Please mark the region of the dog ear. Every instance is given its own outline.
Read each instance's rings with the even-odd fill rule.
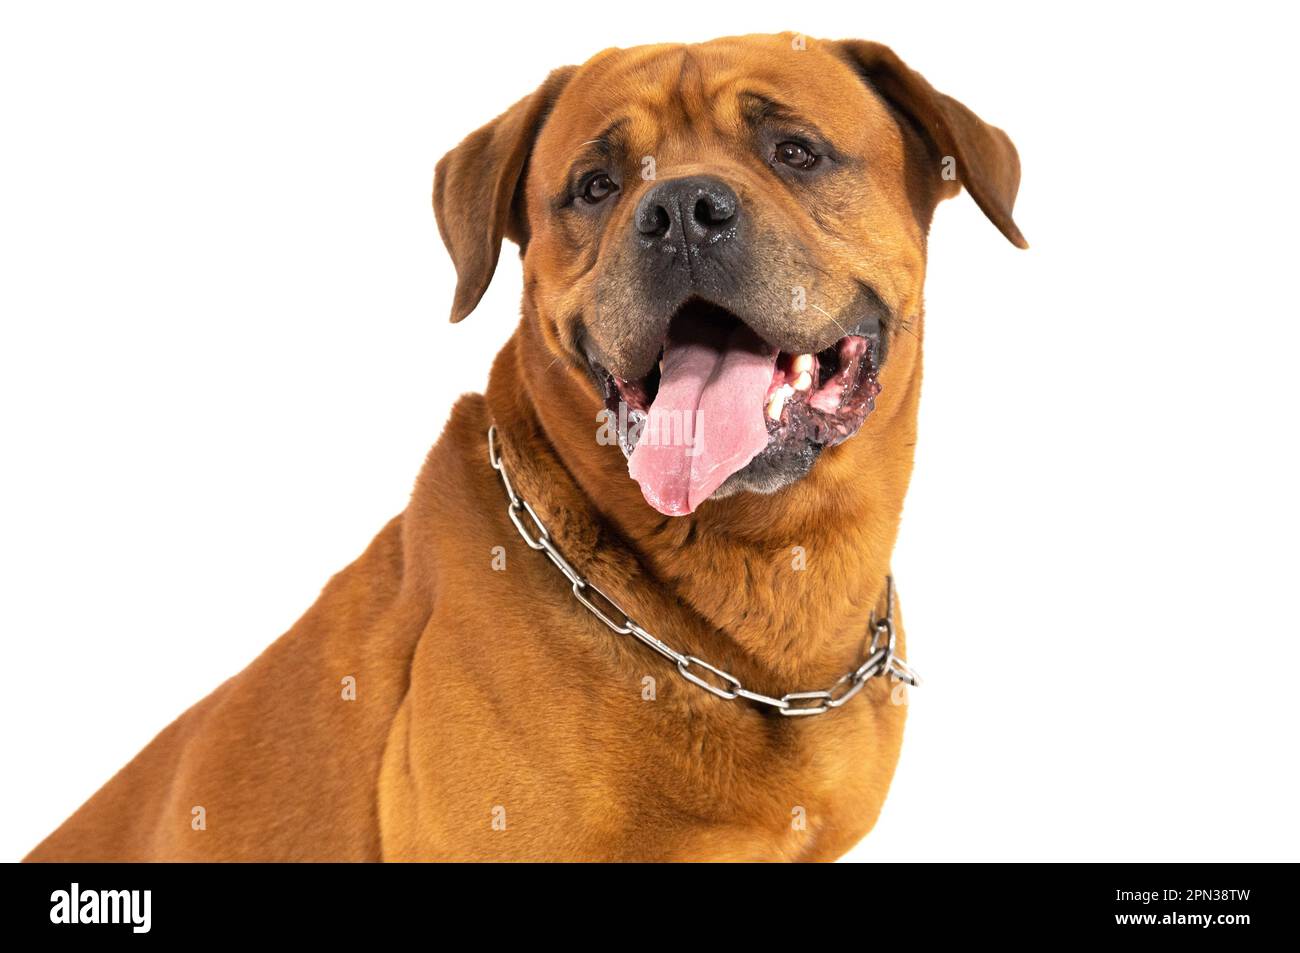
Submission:
[[[538,90],[513,105],[509,110],[468,136],[437,163],[434,180],[433,205],[439,232],[457,270],[457,285],[451,312],[451,322],[458,322],[474,310],[488,286],[496,268],[503,236],[524,247],[529,234],[523,206],[523,184],[527,163],[534,142],[549,111],[576,68],[565,67],[552,72]]]
[[[982,211],[1014,245],[1023,249],[1029,246],[1011,217],[1020,179],[1020,166],[1016,149],[1005,132],[986,123],[960,102],[935,90],[921,75],[911,69],[888,47],[874,42],[848,40],[835,43],[835,48],[881,97],[910,119],[940,158],[953,157],[958,182],[966,188]]]

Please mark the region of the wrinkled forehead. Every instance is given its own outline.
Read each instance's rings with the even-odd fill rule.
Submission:
[[[886,107],[846,63],[826,49],[816,48],[797,49],[783,37],[748,37],[691,45],[663,45],[604,51],[579,69],[557,101],[534,149],[535,169],[543,176],[563,176],[563,170],[585,153],[634,161],[645,155],[703,149],[742,138],[756,125],[769,122],[823,136],[845,151],[859,151],[872,130],[893,127]]]

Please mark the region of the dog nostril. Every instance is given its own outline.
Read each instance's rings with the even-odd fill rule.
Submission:
[[[660,205],[654,205],[648,208],[643,209],[641,214],[638,218],[638,229],[642,234],[652,237],[663,237],[668,233],[671,223],[670,217],[666,209]]]
[[[708,196],[702,196],[696,201],[693,212],[695,221],[706,228],[713,228],[726,223],[734,216],[734,208],[731,203]]]

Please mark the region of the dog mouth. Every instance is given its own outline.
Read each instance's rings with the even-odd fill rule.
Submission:
[[[627,380],[590,361],[605,397],[607,427],[612,428],[648,503],[665,515],[686,515],[741,470],[785,459],[813,460],[822,449],[844,442],[857,433],[873,409],[881,387],[877,377],[882,359],[883,330],[877,316],[865,318],[826,348],[816,352],[793,353],[768,342],[730,311],[692,298],[672,317],[663,347],[648,374]]]

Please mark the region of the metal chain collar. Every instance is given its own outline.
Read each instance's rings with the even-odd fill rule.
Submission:
[[[529,503],[515,492],[496,445],[496,429],[494,425],[488,428],[488,452],[490,465],[498,472],[508,499],[508,516],[527,545],[532,549],[542,551],[571,584],[573,596],[615,634],[632,636],[675,664],[682,677],[718,697],[728,700],[740,698],[777,709],[782,716],[804,716],[817,715],[841,707],[857,694],[871,677],[890,675],[912,686],[920,685],[919,677],[895,651],[896,636],[893,625],[894,595],[891,575],[886,577],[887,607],[885,618],[871,621],[872,638],[867,658],[859,667],[846,673],[826,690],[790,692],[778,698],[748,690],[731,674],[693,655],[679,653],[640,626],[610,597],[592,582],[581,575],[563,556],[552,541],[549,532]],[[721,684],[715,684],[695,672],[697,668],[709,673]],[[525,525],[525,518],[532,523],[533,533]]]

